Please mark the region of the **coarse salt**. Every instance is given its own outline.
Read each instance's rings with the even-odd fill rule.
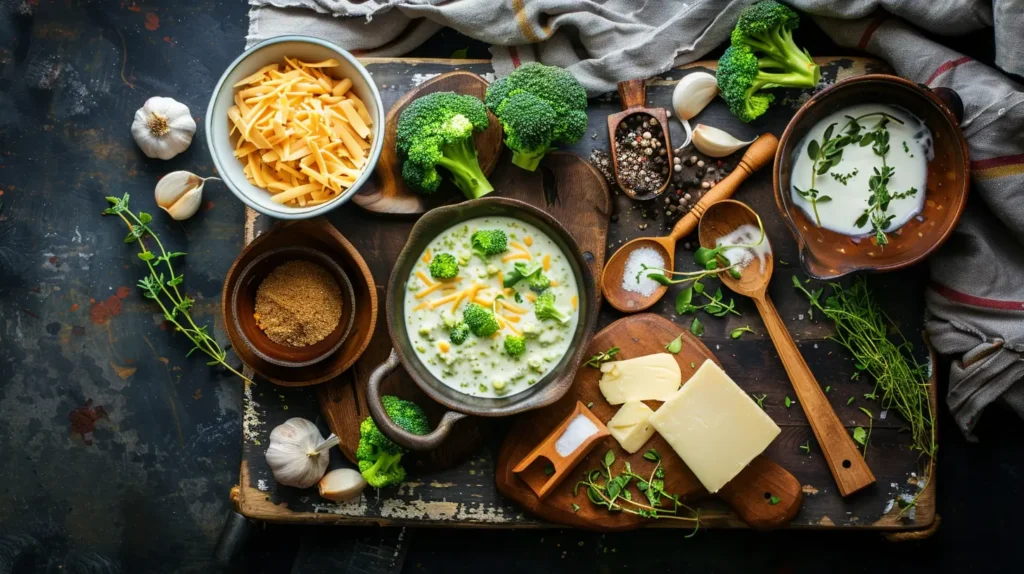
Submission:
[[[622,283],[622,288],[627,291],[637,293],[643,296],[652,296],[660,284],[649,278],[650,271],[645,272],[645,268],[652,270],[664,268],[665,264],[664,258],[656,249],[649,247],[640,247],[631,251],[625,265]]]
[[[580,413],[572,420],[563,433],[557,440],[555,444],[555,449],[558,454],[563,457],[567,457],[575,451],[590,437],[597,433],[598,429],[588,417]]]

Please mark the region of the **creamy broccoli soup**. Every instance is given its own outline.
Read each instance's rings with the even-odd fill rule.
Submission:
[[[408,281],[404,304],[404,316],[413,348],[431,373],[453,389],[477,397],[507,397],[526,390],[546,376],[567,352],[578,322],[578,287],[567,256],[550,237],[534,226],[510,217],[481,217],[462,222],[442,232],[421,254]]]

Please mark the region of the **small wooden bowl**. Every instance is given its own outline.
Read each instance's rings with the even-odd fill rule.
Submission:
[[[355,298],[350,280],[341,266],[325,253],[315,248],[298,246],[271,249],[254,258],[240,273],[233,290],[231,304],[234,311],[234,325],[246,346],[258,357],[272,364],[284,367],[302,367],[311,365],[325,359],[340,348],[351,329],[354,319]],[[255,316],[255,310],[258,288],[270,273],[279,266],[290,261],[307,261],[322,267],[332,275],[341,292],[342,309],[338,324],[330,334],[319,342],[303,347],[294,347],[278,343],[270,339],[259,326]]]
[[[243,249],[227,273],[222,293],[222,311],[225,330],[232,347],[243,363],[263,378],[281,386],[306,386],[322,383],[335,378],[354,364],[366,349],[374,332],[377,319],[377,305],[376,284],[364,260],[352,245],[324,217],[281,223],[259,236]],[[351,317],[351,327],[338,348],[321,360],[301,367],[280,366],[257,355],[246,343],[235,319],[236,313],[232,300],[232,295],[246,268],[261,255],[282,247],[286,248],[303,247],[322,253],[341,269],[350,281],[353,300],[345,302],[351,305],[342,313]],[[344,294],[345,287],[339,282]]]
[[[962,103],[954,91],[941,88],[933,90],[897,76],[874,74],[844,80],[817,94],[799,109],[783,133],[775,160],[773,181],[777,206],[799,245],[802,266],[807,274],[818,279],[832,279],[857,271],[890,271],[906,267],[922,261],[949,237],[965,206],[969,188],[969,160],[966,142],[959,128],[958,113],[962,115]],[[902,106],[923,120],[933,134],[935,158],[928,162],[927,189],[924,208],[920,215],[888,235],[889,243],[880,249],[870,237],[855,238],[817,227],[792,201],[790,179],[795,150],[810,129],[826,116],[848,106],[873,102]]]

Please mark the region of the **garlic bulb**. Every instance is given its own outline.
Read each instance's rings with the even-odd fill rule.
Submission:
[[[300,418],[292,418],[273,429],[270,435],[270,444],[266,453],[266,460],[275,478],[279,483],[300,488],[307,488],[315,484],[323,477],[329,462],[329,449],[339,444],[339,438],[332,434],[325,440],[313,422]]]
[[[187,106],[170,98],[160,97],[151,97],[136,113],[131,129],[132,134],[137,144],[147,157],[167,160],[172,158],[189,147],[196,129],[196,124]]]
[[[328,472],[319,482],[320,497],[337,502],[345,502],[357,498],[368,484],[359,471],[349,468],[340,468]]]
[[[698,124],[693,132],[693,144],[700,152],[711,157],[723,157],[747,146],[754,141],[743,141],[736,138],[723,130],[702,124]]]
[[[188,171],[175,171],[166,175],[159,180],[155,188],[155,199],[158,206],[165,211],[175,220],[184,220],[189,218],[197,212],[201,204],[203,187],[206,181],[211,179],[219,181],[216,177],[203,178]]]
[[[673,92],[672,105],[676,115],[681,121],[691,119],[707,106],[718,93],[718,87],[716,77],[706,72],[694,72],[683,77],[677,84]]]

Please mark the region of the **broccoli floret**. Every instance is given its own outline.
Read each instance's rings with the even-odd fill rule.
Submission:
[[[564,324],[570,321],[572,316],[560,310],[555,306],[555,299],[554,294],[550,291],[546,291],[539,296],[534,304],[534,311],[538,319],[545,320],[549,319],[558,321]]]
[[[535,274],[542,271],[542,263],[535,261],[529,262],[517,262],[513,265],[513,269],[504,275],[503,287],[508,288],[512,287],[521,280],[526,279]]]
[[[403,110],[399,118],[396,137],[398,155],[403,162],[402,175],[406,183],[418,193],[431,194],[438,190],[441,180],[437,167],[448,169],[455,185],[470,199],[481,197],[494,190],[480,167],[472,133],[484,131],[490,125],[486,108],[480,100],[472,96],[446,92],[438,92],[419,97]]]
[[[551,283],[550,279],[541,271],[539,271],[529,276],[528,281],[529,288],[534,292],[541,293],[550,287]]]
[[[470,327],[464,322],[459,322],[452,327],[450,334],[450,340],[453,345],[462,345],[468,338],[470,334]]]
[[[359,470],[369,485],[378,488],[396,485],[403,481],[407,471],[399,464],[406,450],[386,437],[378,428],[371,417],[367,417],[360,425],[360,438],[356,452]],[[415,434],[424,435],[430,431],[429,423],[425,414],[419,406],[414,403],[391,396],[383,396],[382,402],[386,412],[393,421],[404,429]]]
[[[534,171],[545,154],[556,144],[571,144],[581,140],[587,128],[587,96],[585,90],[572,74],[562,68],[534,63],[528,63],[513,71],[509,76],[497,80],[488,88],[485,99],[487,107],[500,121],[504,129],[506,145],[513,151],[512,163],[524,169]]]
[[[504,341],[504,349],[506,354],[512,357],[518,357],[524,354],[526,350],[526,342],[524,336],[508,335]]]
[[[490,256],[498,254],[507,251],[507,237],[504,231],[500,230],[478,230],[472,234],[471,239],[472,250],[486,260]]]
[[[440,253],[435,255],[429,266],[429,270],[432,277],[436,279],[451,279],[457,276],[459,269],[459,264],[455,256],[448,253]]]
[[[528,365],[530,369],[538,373],[542,372],[543,366],[541,359],[535,356],[531,356],[527,361],[527,365]]]
[[[799,26],[799,14],[773,0],[763,0],[744,9],[731,35],[731,45],[719,60],[717,74],[718,85],[733,114],[743,121],[749,122],[763,114],[774,100],[774,95],[760,90],[779,87],[814,88],[820,79],[820,70],[805,49],[798,47],[793,40],[791,32]]]
[[[470,303],[463,312],[463,320],[473,334],[478,337],[487,337],[493,334],[498,330],[500,326],[495,316],[491,311],[480,305],[475,303]]]
[[[455,328],[458,322],[458,321],[454,314],[450,310],[446,309],[442,311],[441,316],[442,325],[445,330],[451,330]]]

